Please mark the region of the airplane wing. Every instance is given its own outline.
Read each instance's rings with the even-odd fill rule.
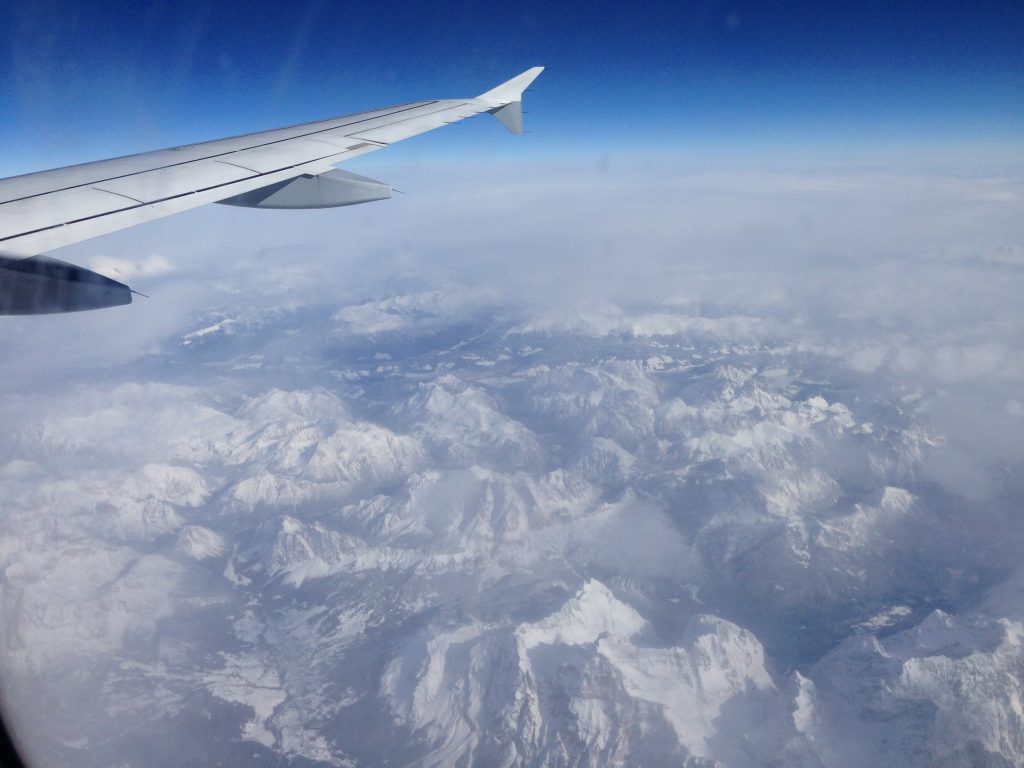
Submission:
[[[91,271],[42,255],[50,250],[209,203],[269,208],[314,208],[350,205],[390,197],[391,188],[386,184],[335,169],[336,164],[430,130],[486,112],[495,115],[512,133],[522,133],[522,93],[544,68],[535,67],[475,98],[423,101],[279,129],[18,176],[0,180],[0,314],[38,314],[103,308],[131,303],[132,292],[127,286]]]

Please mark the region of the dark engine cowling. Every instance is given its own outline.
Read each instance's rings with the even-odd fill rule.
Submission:
[[[132,300],[132,293],[128,286],[87,269],[44,256],[21,259],[0,256],[0,315],[20,315],[74,312],[130,304]]]

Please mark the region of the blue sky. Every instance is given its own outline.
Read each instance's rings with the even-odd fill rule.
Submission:
[[[429,153],[515,152],[540,154],[645,150],[692,152],[733,148],[818,147],[1020,146],[1024,128],[1024,4],[1017,2],[732,2],[716,0],[667,3],[354,3],[333,1],[222,3],[188,2],[15,2],[0,8],[0,127],[6,148],[0,171],[6,174],[262,129],[421,98],[474,95],[532,65],[549,67],[528,98],[529,142],[494,142],[499,127],[479,121],[392,149],[393,161]]]

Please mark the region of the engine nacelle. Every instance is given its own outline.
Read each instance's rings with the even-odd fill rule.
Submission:
[[[92,271],[45,256],[17,259],[0,256],[0,315],[20,315],[74,312],[131,304],[132,293],[128,286]]]
[[[219,201],[223,204],[245,207],[280,209],[298,209],[340,207],[391,198],[392,189],[390,185],[361,176],[336,169],[317,176],[304,175]]]

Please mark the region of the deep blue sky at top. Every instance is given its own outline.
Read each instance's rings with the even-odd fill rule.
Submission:
[[[0,5],[0,130],[5,146],[0,175],[251,131],[423,98],[472,96],[534,64],[549,67],[527,99],[533,152],[788,145],[913,146],[922,143],[1020,147],[1024,127],[1024,3],[1019,0],[956,2],[850,2],[711,0],[637,3],[569,2],[341,2],[334,0],[203,2],[196,0],[129,2],[9,0]],[[491,145],[496,126],[473,124],[419,139],[438,152]]]

